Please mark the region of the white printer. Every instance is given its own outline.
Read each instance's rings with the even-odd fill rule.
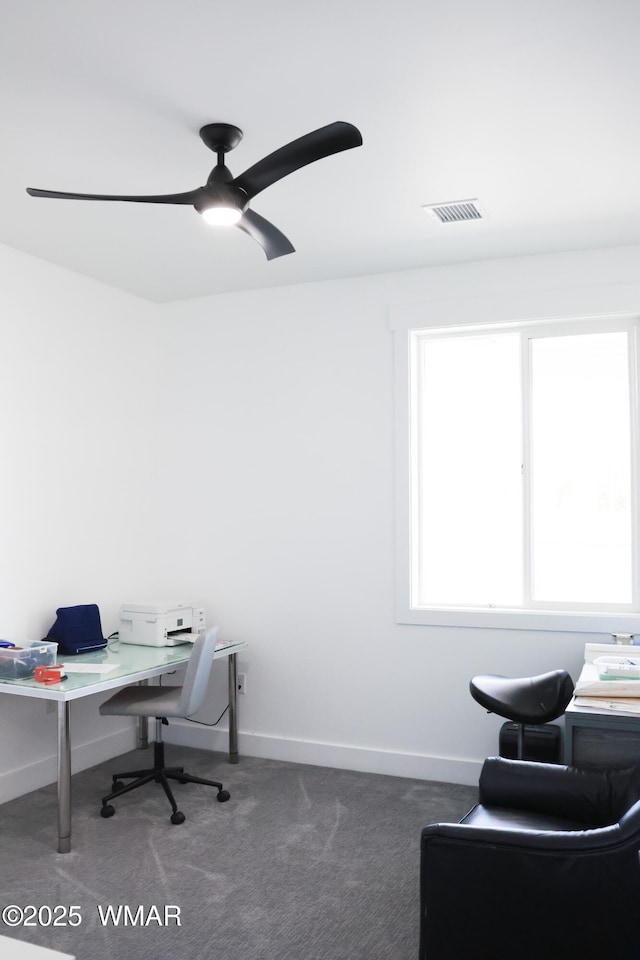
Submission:
[[[205,633],[205,613],[203,608],[199,608],[177,601],[163,601],[145,601],[123,604],[120,615],[119,639],[121,643],[154,646],[172,646],[183,643],[194,642],[198,636]]]

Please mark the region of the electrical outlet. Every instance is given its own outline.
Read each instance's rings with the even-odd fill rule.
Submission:
[[[246,694],[246,673],[237,673],[237,692],[240,694]]]

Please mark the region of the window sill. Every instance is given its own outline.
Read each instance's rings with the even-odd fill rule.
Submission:
[[[554,610],[519,610],[475,608],[424,608],[406,607],[396,611],[396,619],[399,624],[486,629],[500,629],[534,631],[595,633],[609,635],[616,633],[640,634],[640,613],[558,611]]]

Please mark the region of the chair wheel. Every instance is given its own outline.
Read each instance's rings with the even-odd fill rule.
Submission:
[[[189,781],[186,779],[182,778],[178,778],[178,782],[181,784],[185,784]]]
[[[111,804],[107,804],[102,806],[100,813],[103,818],[109,818],[115,814],[115,809]]]
[[[118,780],[114,780],[112,784],[112,791],[117,791],[123,788],[124,787],[124,783],[123,782]]]
[[[171,815],[171,823],[176,825],[184,822],[186,818],[184,814],[180,811],[177,811]]]
[[[217,800],[220,802],[225,802],[230,799],[230,795],[229,791],[225,790],[220,790],[217,795]]]

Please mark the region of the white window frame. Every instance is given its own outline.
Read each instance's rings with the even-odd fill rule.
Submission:
[[[394,334],[395,374],[396,594],[396,620],[400,623],[421,625],[499,629],[564,631],[607,634],[618,633],[640,634],[640,555],[640,505],[637,501],[639,420],[637,386],[640,367],[640,284],[527,293],[520,296],[433,301],[394,306],[390,311],[390,326]],[[533,325],[544,336],[588,329],[630,330],[632,337],[630,355],[631,377],[632,487],[636,492],[636,501],[632,504],[634,556],[634,602],[631,609],[607,606],[601,610],[585,610],[576,605],[569,610],[564,606],[522,609],[458,607],[419,607],[412,605],[412,514],[411,491],[413,479],[411,424],[412,392],[415,388],[415,378],[411,369],[412,343],[422,330],[449,336],[459,329],[467,333],[498,326],[517,328]]]

